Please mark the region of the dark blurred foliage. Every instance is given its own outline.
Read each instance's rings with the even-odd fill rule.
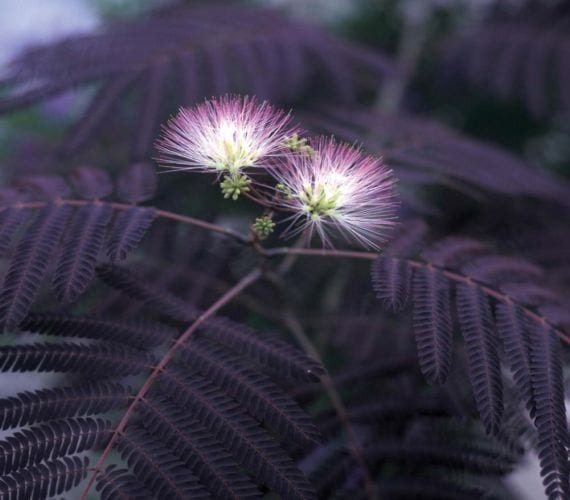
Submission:
[[[0,368],[3,373],[0,425],[13,434],[0,441],[0,494],[7,498],[45,498],[63,493],[95,477],[93,490],[103,498],[327,498],[517,498],[504,479],[527,455],[537,455],[549,499],[570,498],[564,383],[570,323],[570,213],[569,64],[568,7],[554,2],[527,2],[521,10],[501,2],[476,10],[477,2],[415,2],[362,0],[346,19],[329,26],[240,3],[187,1],[135,12],[105,11],[113,21],[100,31],[29,49],[17,58],[0,84],[0,109],[7,124],[1,150],[0,245],[3,284],[0,290],[0,322],[7,340],[0,345]],[[275,266],[241,237],[260,210],[246,200],[224,201],[211,177],[179,173],[156,175],[153,144],[161,123],[179,107],[227,92],[255,94],[291,111],[309,133],[334,135],[383,157],[399,179],[401,225],[376,260],[292,259]],[[271,272],[240,295],[177,350],[167,368],[152,371],[175,341],[204,311],[261,262]],[[211,234],[189,223],[187,216],[215,221],[240,233]],[[263,243],[268,249],[283,245],[278,232]],[[153,387],[143,398],[134,397],[146,381]],[[22,376],[19,387],[9,391],[14,376]],[[42,372],[58,373],[58,379],[37,376]],[[126,414],[125,427],[114,430]]]
[[[563,2],[528,2],[520,11],[500,2],[493,3],[473,20],[469,20],[469,4],[476,6],[477,2],[442,2],[442,6],[434,5],[428,18],[422,21],[426,34],[416,74],[411,84],[408,103],[410,109],[437,117],[470,135],[494,142],[526,156],[541,167],[554,170],[565,175],[570,175],[570,138],[568,130],[568,116],[548,115],[537,116],[522,102],[516,102],[503,95],[493,97],[480,90],[485,80],[490,81],[494,78],[491,67],[483,67],[477,76],[481,83],[465,93],[465,81],[457,80],[456,68],[446,63],[444,53],[460,38],[485,40],[488,27],[495,28],[497,33],[504,34],[507,43],[507,30],[524,32],[528,27],[542,29],[545,34],[557,28],[561,37],[568,33],[568,5]],[[362,10],[338,29],[352,38],[393,53],[397,53],[399,37],[406,22],[399,0],[380,2],[363,2]],[[506,46],[497,45],[498,52],[488,52],[488,61],[498,60]],[[464,64],[470,58],[455,45],[459,57]],[[560,43],[559,61],[568,56]],[[557,93],[554,82],[548,92]],[[530,35],[538,42],[539,32]],[[518,73],[514,78],[525,77]]]

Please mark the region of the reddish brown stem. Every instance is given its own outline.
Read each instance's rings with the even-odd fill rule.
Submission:
[[[379,254],[368,252],[357,251],[335,250],[323,249],[307,248],[285,247],[281,247],[277,248],[266,249],[264,253],[266,257],[286,255],[293,255],[321,257],[351,258],[373,260],[379,257]]]
[[[253,245],[255,251],[262,257],[267,258],[276,256],[289,255],[341,258],[349,258],[371,260],[378,258],[378,254],[370,252],[338,250],[283,247],[279,248],[265,249],[260,245],[253,242],[247,237],[228,228],[191,217],[164,210],[157,209],[157,215],[162,218],[176,221],[196,226],[206,230],[222,234],[237,240],[242,244]],[[476,283],[485,293],[501,302],[508,303],[513,303],[519,306],[526,316],[534,321],[550,326],[560,339],[570,346],[570,336],[549,323],[545,318],[535,313],[505,294],[476,281],[471,278],[437,266],[432,266],[437,268],[447,277],[453,281],[463,283]],[[15,204],[0,207],[0,211],[6,208],[41,208],[47,206],[49,202],[19,202]],[[67,199],[60,199],[55,202],[73,206],[85,206],[94,201]],[[111,207],[118,210],[129,210],[133,205],[114,202],[108,202]],[[432,265],[407,259],[401,259],[414,269]]]
[[[506,294],[477,281],[472,278],[429,263],[420,262],[409,259],[399,259],[407,264],[410,268],[422,268],[430,266],[441,271],[444,276],[457,283],[475,284],[486,294],[503,303],[513,303],[520,307],[523,312],[526,316],[534,321],[545,325],[551,328],[562,341],[570,346],[570,336],[550,323],[543,317],[531,310],[523,304],[516,301]],[[319,257],[344,258],[351,258],[368,260],[373,261],[381,256],[371,252],[347,251],[337,250],[294,248],[284,247],[265,250],[263,253],[266,257],[271,257],[283,255],[294,255]]]
[[[242,243],[248,243],[249,241],[247,237],[228,228],[212,223],[188,216],[165,210],[155,209],[156,213],[159,218],[167,219],[199,227],[205,230],[218,233],[232,238]],[[11,205],[0,207],[0,211],[6,208],[42,208],[50,204],[47,202],[19,202]],[[80,207],[95,203],[103,203],[98,201],[93,201],[74,199],[58,199],[53,202],[62,205],[76,206]],[[103,202],[116,210],[127,210],[133,208],[133,205],[115,202]]]
[[[151,373],[139,390],[120,420],[113,432],[106,446],[100,456],[94,468],[91,476],[81,495],[80,499],[85,500],[97,477],[101,471],[107,458],[120,436],[124,431],[130,419],[134,413],[138,402],[142,400],[165,367],[171,361],[181,345],[187,342],[190,337],[199,327],[202,323],[212,316],[244,290],[260,278],[261,272],[258,268],[248,274],[222,296],[196,319],[178,338],[172,346],[164,355],[160,361],[153,369]]]

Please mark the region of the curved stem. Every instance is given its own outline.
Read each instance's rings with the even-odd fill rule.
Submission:
[[[157,216],[160,218],[171,220],[199,227],[205,230],[225,235],[234,239],[244,244],[249,244],[249,238],[246,236],[231,229],[199,219],[169,211],[155,208]],[[19,202],[12,205],[8,205],[0,207],[0,211],[9,208],[42,208],[47,206],[51,203],[80,207],[92,204],[103,203],[116,210],[128,210],[138,205],[127,204],[116,202],[110,202],[94,200],[68,199],[58,199],[53,202]]]
[[[255,244],[251,239],[244,235],[225,227],[199,219],[160,209],[155,209],[158,216],[165,219],[173,220],[198,227],[230,237],[245,245],[253,245],[254,250],[263,258],[269,258],[277,256],[298,256],[363,259],[373,261],[380,255],[372,252],[286,247],[282,247],[267,249],[259,244]],[[526,316],[535,321],[550,327],[563,342],[570,345],[570,336],[551,324],[543,317],[533,312],[524,305],[514,300],[506,294],[492,288],[468,277],[440,267],[408,259],[401,259],[413,268],[420,268],[429,265],[438,269],[448,278],[453,281],[463,283],[475,283],[488,295],[501,302],[508,303],[513,303],[519,306]],[[116,202],[105,202],[70,199],[59,199],[54,202],[74,206],[84,206],[94,203],[105,203],[117,210],[128,210],[134,206]],[[0,211],[7,208],[41,208],[47,206],[51,202],[18,202],[18,203],[1,207]]]
[[[178,350],[191,336],[199,327],[202,323],[212,316],[234,298],[260,278],[262,273],[260,269],[254,269],[223,295],[205,311],[180,335],[176,341],[164,355],[160,361],[153,369],[151,373],[139,390],[120,420],[113,432],[109,441],[100,456],[94,468],[91,476],[81,495],[80,499],[85,500],[98,475],[101,471],[106,460],[120,436],[124,431],[130,419],[134,413],[138,402],[142,400],[165,367],[171,361]]]
[[[361,469],[366,490],[369,500],[378,500],[375,484],[365,459],[362,444],[350,421],[347,409],[332,379],[329,375],[325,374],[320,380],[323,387],[339,419],[346,431],[347,435],[348,449]],[[285,305],[282,322],[289,330],[296,339],[304,351],[310,356],[324,366],[324,362],[317,349],[305,331],[293,309],[290,305]],[[266,276],[269,282],[275,286],[281,292],[283,293],[284,285],[279,274],[269,272]]]
[[[286,247],[271,248],[267,249],[244,235],[225,227],[199,219],[160,209],[155,209],[158,217],[184,223],[230,237],[245,245],[251,245],[258,255],[263,258],[269,258],[277,256],[297,256],[363,259],[373,261],[381,255],[372,252]],[[519,306],[526,316],[534,321],[541,323],[551,328],[562,341],[570,346],[570,336],[550,323],[543,317],[535,313],[523,304],[517,302],[506,294],[492,288],[468,277],[440,267],[408,259],[400,259],[413,268],[420,268],[429,265],[438,269],[450,280],[461,283],[475,283],[483,291],[490,296],[501,302],[508,303],[513,303]],[[72,206],[84,206],[94,203],[105,203],[117,210],[128,210],[135,205],[113,202],[107,202],[70,199],[59,199],[54,202]],[[7,208],[40,208],[48,206],[51,202],[19,202],[14,204],[0,207],[0,212]]]
[[[500,302],[507,303],[512,303],[520,307],[523,312],[526,316],[534,321],[545,325],[551,328],[562,341],[570,346],[570,336],[553,325],[549,323],[547,319],[531,310],[523,304],[511,298],[510,296],[472,278],[438,266],[428,263],[421,262],[409,259],[398,259],[410,267],[418,269],[430,266],[438,270],[449,279],[457,283],[471,284],[475,284],[486,294]],[[266,257],[271,257],[285,255],[298,255],[312,257],[351,258],[373,261],[383,256],[372,252],[348,251],[336,250],[296,248],[283,247],[265,250],[263,253]]]
[[[326,373],[321,379],[321,383],[339,419],[343,425],[347,434],[348,448],[361,469],[366,490],[369,500],[377,500],[378,498],[374,482],[364,456],[363,447],[359,437],[350,421],[348,411],[331,377]],[[306,334],[300,322],[290,309],[287,308],[283,321],[290,331],[300,344],[304,351],[324,366],[323,361],[318,351],[310,339]]]
[[[321,257],[354,258],[359,259],[376,260],[379,256],[379,254],[368,252],[358,251],[336,250],[309,248],[289,247],[280,247],[276,248],[272,248],[264,250],[264,256],[269,257],[288,255],[292,255]]]

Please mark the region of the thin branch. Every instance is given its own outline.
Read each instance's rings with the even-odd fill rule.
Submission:
[[[347,438],[349,446],[349,450],[360,467],[362,472],[364,482],[369,500],[378,500],[378,495],[369,469],[365,459],[361,442],[350,421],[349,415],[345,405],[330,376],[325,374],[320,381],[339,419],[347,433]],[[317,350],[310,339],[306,334],[300,322],[291,310],[287,309],[284,316],[283,321],[302,347],[304,351],[324,366],[323,361]]]
[[[141,387],[122,417],[112,434],[110,439],[94,467],[93,472],[86,486],[81,495],[80,499],[85,500],[98,475],[101,471],[106,460],[117,440],[124,431],[130,419],[134,413],[138,402],[142,400],[165,367],[173,358],[180,347],[185,344],[194,332],[198,329],[201,324],[212,316],[244,290],[258,280],[261,276],[261,270],[254,269],[229,290],[205,311],[181,334],[173,345],[164,355],[160,361],[153,369],[149,376]]]
[[[253,241],[248,237],[233,230],[219,225],[188,216],[160,209],[156,209],[157,216],[164,219],[173,220],[194,226],[230,237],[245,245],[252,246],[259,256],[265,259],[277,256],[305,256],[335,258],[350,258],[374,261],[381,255],[371,252],[340,250],[282,247],[267,249]],[[526,316],[535,321],[552,328],[562,341],[570,345],[570,336],[550,323],[543,317],[529,309],[523,304],[519,303],[506,294],[485,285],[471,278],[437,266],[408,259],[400,259],[412,268],[421,268],[429,265],[441,271],[446,277],[455,282],[468,284],[475,283],[485,293],[503,303],[513,303],[519,306]],[[0,207],[0,212],[7,208],[41,208],[48,206],[50,202],[19,202],[15,204]],[[104,202],[71,199],[57,199],[55,203],[73,206],[85,206],[92,203],[103,203]],[[114,202],[105,202],[115,210],[129,210],[133,205]]]
[[[405,16],[403,27],[397,51],[396,62],[397,69],[392,76],[388,76],[382,87],[377,99],[376,106],[385,112],[393,114],[399,110],[409,85],[416,72],[419,58],[429,33],[429,23],[431,19],[432,10],[429,5],[414,5],[415,12]]]
[[[546,318],[532,311],[525,305],[513,299],[508,295],[478,281],[472,278],[430,263],[426,263],[409,259],[398,259],[410,267],[417,269],[431,267],[438,270],[449,279],[457,283],[471,284],[475,284],[486,294],[503,303],[512,303],[520,307],[524,314],[529,318],[534,321],[552,328],[559,338],[570,346],[570,335],[550,324]],[[297,248],[280,247],[266,250],[262,253],[267,257],[272,257],[291,254],[312,257],[343,258],[349,258],[373,261],[381,257],[381,255],[371,252]]]
[[[369,500],[378,500],[378,496],[373,479],[365,459],[361,442],[350,421],[348,412],[336,387],[330,375],[326,374],[319,379],[339,419],[346,431],[349,450],[360,467],[363,475],[363,478]],[[310,356],[324,366],[324,362],[317,349],[308,336],[291,306],[285,305],[282,322],[289,330],[299,343],[303,350]],[[284,287],[280,275],[273,273],[268,273],[266,276],[269,282],[282,292]]]
[[[225,235],[234,239],[243,244],[249,244],[249,238],[246,236],[231,229],[199,219],[169,211],[160,209],[155,209],[158,217],[165,219],[172,220],[201,228],[205,230]],[[66,205],[80,207],[95,203],[104,203],[112,208],[116,210],[130,210],[134,205],[115,202],[93,201],[74,199],[58,199],[53,202],[60,205]],[[0,211],[9,208],[28,208],[33,209],[47,207],[51,202],[41,202],[19,202],[11,205],[7,205],[0,207]]]
[[[319,257],[348,258],[376,260],[380,255],[376,253],[357,251],[335,250],[310,248],[309,248],[280,247],[276,248],[267,249],[263,252],[264,256],[269,257],[288,255],[295,255]]]

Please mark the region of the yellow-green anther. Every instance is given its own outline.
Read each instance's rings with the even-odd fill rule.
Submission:
[[[299,197],[305,210],[313,219],[317,219],[323,216],[334,216],[335,211],[338,207],[339,199],[341,195],[341,191],[338,189],[327,189],[327,187],[322,185],[318,186],[309,185],[305,185]]]

